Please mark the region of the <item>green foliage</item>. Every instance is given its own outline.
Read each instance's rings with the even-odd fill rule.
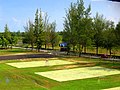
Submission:
[[[45,45],[45,50],[47,46],[52,46],[52,48],[53,48],[59,44],[61,37],[63,42],[67,42],[69,46],[73,48],[73,51],[78,50],[79,52],[79,56],[84,50],[85,54],[87,50],[85,49],[89,46],[93,46],[96,47],[96,54],[98,54],[98,48],[100,47],[105,48],[111,52],[112,49],[120,46],[120,22],[118,23],[116,27],[115,27],[113,22],[111,21],[106,20],[103,15],[99,15],[98,12],[95,17],[91,18],[91,5],[90,5],[86,8],[84,4],[84,0],[77,0],[77,2],[75,3],[71,3],[70,7],[66,11],[66,15],[64,18],[64,28],[63,32],[57,33],[56,30],[56,23],[54,22],[50,23],[49,20],[47,13],[43,14],[41,9],[37,9],[35,14],[35,18],[34,22],[28,21],[26,26],[25,27],[25,32],[20,32],[20,30],[19,30],[16,32],[10,32],[7,24],[6,24],[4,29],[4,33],[0,33],[0,46],[6,48],[11,45],[11,47],[14,45],[21,43],[22,40],[25,44],[33,46],[32,47],[32,49],[36,46],[38,51],[40,50],[43,45]]]
[[[119,21],[116,27],[115,31],[116,39],[117,39],[116,43],[119,47],[120,43],[120,21]]]
[[[35,15],[35,22],[34,26],[35,28],[34,32],[35,38],[35,40],[36,38],[35,43],[37,46],[38,52],[40,48],[41,50],[41,45],[42,47],[44,39],[43,32],[43,21],[41,8],[39,12],[38,8]]]
[[[11,44],[11,34],[7,25],[6,23],[3,36],[3,42],[5,47],[7,48],[8,44]]]
[[[18,39],[17,35],[13,32],[12,34],[11,32],[11,40],[12,38],[11,43],[15,45],[16,45],[18,41]]]
[[[56,22],[53,22],[50,26],[51,30],[50,28],[50,37],[49,35],[51,46],[52,44],[52,49],[54,49],[54,45],[55,46],[60,43],[59,42],[58,36],[56,32]]]
[[[94,17],[93,25],[94,35],[93,39],[95,47],[96,47],[96,54],[98,54],[98,47],[103,46],[101,45],[103,40],[103,36],[102,33],[104,29],[105,31],[105,23],[106,21],[104,17],[102,16],[104,15],[99,15],[97,12],[96,17]]]
[[[47,12],[44,17],[45,17],[44,20],[44,42],[45,48],[46,50],[48,43],[49,45],[50,40],[49,35],[50,37],[50,29],[49,20]]]
[[[31,45],[33,49],[34,44],[35,45],[36,45],[39,52],[39,49],[41,49],[42,45],[45,45],[45,49],[46,49],[46,45],[47,45],[51,44],[53,49],[54,49],[54,45],[55,47],[57,43],[58,45],[59,41],[58,36],[56,32],[56,24],[55,22],[51,23],[49,23],[49,21],[47,13],[43,15],[42,16],[42,11],[40,10],[39,12],[38,8],[35,15],[35,22],[33,23],[30,21],[28,22],[26,27],[24,27],[25,29],[25,36],[23,40],[24,43],[32,44]]]
[[[76,31],[77,19],[77,14],[76,5],[71,3],[71,5],[69,9],[68,8],[68,12],[66,12],[66,18],[65,16],[64,26],[63,37],[63,41],[66,42],[71,45],[75,46],[77,44],[76,37],[76,33],[77,35]]]
[[[25,29],[25,34],[26,34],[23,40],[24,43],[27,43],[31,45],[32,47],[32,51],[35,43],[35,38],[34,34],[35,36],[34,31],[34,27],[33,23],[29,20],[29,22],[28,22],[26,27],[24,27]]]
[[[107,28],[106,26],[106,30],[104,30],[102,34],[103,36],[103,47],[110,51],[110,56],[111,54],[111,52],[112,48],[116,46],[115,44],[116,40],[116,38],[114,28],[114,23],[111,21],[107,21],[106,24]]]
[[[12,46],[17,44],[18,40],[18,37],[16,32],[10,32],[8,27],[6,23],[5,28],[3,33],[1,33],[0,38],[0,45],[4,48],[8,48],[8,47],[10,44],[12,49]]]
[[[11,39],[11,34],[7,25],[6,23],[4,31],[4,36],[9,42]]]
[[[9,43],[9,42],[6,38],[2,37],[2,47],[8,48],[7,47]]]
[[[92,19],[90,17],[91,6],[89,4],[89,6],[86,10],[85,8],[83,0],[78,0],[77,3],[71,3],[71,5],[66,14],[66,15],[64,23],[63,39],[63,41],[64,41],[73,46],[73,51],[76,45],[78,45],[79,51],[79,53],[81,53],[84,46],[85,48],[89,43],[90,45],[92,34],[93,36],[92,31],[93,33],[92,28]]]
[[[92,46],[96,47],[96,54],[98,54],[98,49],[99,47],[103,47],[107,49],[107,50],[109,49],[111,55],[111,49],[117,45],[119,45],[120,35],[119,36],[120,30],[120,21],[117,25],[116,29],[114,31],[114,23],[111,21],[106,20],[103,15],[99,15],[97,12],[96,15],[94,18],[91,18],[91,8],[90,4],[88,8],[85,8],[83,0],[77,0],[77,3],[71,3],[70,7],[66,13],[66,16],[64,22],[63,38],[63,42],[67,42],[70,46],[73,46],[73,52],[76,45],[77,46],[79,50],[79,52],[80,54],[83,50],[84,49],[85,54],[86,52],[86,47],[89,46],[94,45]],[[112,38],[112,39],[110,38],[111,36]],[[116,39],[117,37],[117,41]]]

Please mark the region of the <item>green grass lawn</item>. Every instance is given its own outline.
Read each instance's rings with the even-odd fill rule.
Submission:
[[[69,68],[75,68],[79,67],[79,68],[83,67],[98,66],[120,70],[120,62],[117,62],[103,61],[99,59],[80,58],[76,57],[72,58],[73,57],[69,58],[57,58],[60,60],[65,60],[77,62],[75,64],[67,65],[50,66],[29,68],[17,68],[10,66],[4,63],[16,62],[29,61],[29,59],[20,61],[14,60],[4,61],[0,61],[0,89],[3,90],[97,90],[109,88],[116,87],[120,86],[120,74],[116,75],[105,76],[103,77],[99,77],[84,79],[76,80],[61,82],[56,81],[39,75],[33,73],[36,72],[42,72],[49,71],[60,70]],[[35,59],[30,59],[31,60],[37,61],[40,60],[45,60],[45,58],[37,58]],[[82,63],[78,61],[87,61],[83,63]],[[51,60],[53,59],[51,58],[50,58]]]
[[[20,54],[31,53],[37,53],[34,51],[35,52],[31,52],[31,50],[24,49],[18,48],[14,48],[12,49],[8,49],[0,50],[0,56],[3,55],[7,55],[18,54],[22,53]]]

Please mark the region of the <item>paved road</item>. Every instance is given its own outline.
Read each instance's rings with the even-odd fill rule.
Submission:
[[[9,60],[20,59],[33,58],[53,58],[57,56],[50,54],[24,54],[22,55],[14,55],[4,56],[0,56],[0,60]]]

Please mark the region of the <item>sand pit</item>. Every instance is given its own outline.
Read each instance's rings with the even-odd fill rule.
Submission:
[[[5,63],[8,65],[10,65],[14,67],[21,68],[25,68],[34,67],[47,66],[59,65],[70,64],[74,64],[74,62],[72,62],[61,60],[50,60],[46,61],[37,61],[23,62],[9,63]]]
[[[61,82],[64,81],[74,80],[81,79],[91,78],[96,77],[101,77],[109,75],[120,74],[120,71],[119,70],[109,69],[101,67],[95,66],[97,67],[92,67],[78,68],[71,69],[61,70],[54,71],[40,72],[35,72],[35,74],[41,75],[48,78]]]
[[[104,90],[120,90],[120,87],[115,87],[115,88],[103,89]]]

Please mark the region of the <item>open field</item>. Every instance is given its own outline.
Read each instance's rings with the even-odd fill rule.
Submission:
[[[120,74],[115,74],[98,77],[93,77],[81,79],[73,80],[62,82],[57,81],[49,78],[47,78],[43,76],[35,74],[35,72],[52,72],[56,71],[63,70],[80,69],[79,71],[82,71],[83,67],[85,69],[91,69],[88,67],[98,67],[109,68],[108,71],[109,73],[109,70],[114,69],[116,71],[120,70],[120,63],[118,62],[113,62],[105,61],[107,62],[99,61],[99,59],[78,58],[73,57],[75,58],[49,58],[49,60],[63,60],[75,62],[74,64],[67,65],[63,65],[47,66],[39,67],[21,68],[16,68],[12,66],[5,64],[8,63],[25,62],[34,61],[38,61],[47,60],[44,58],[26,59],[20,60],[19,61],[17,60],[1,61],[0,64],[0,88],[2,88],[2,90],[39,90],[82,90],[86,90],[87,87],[87,90],[95,90],[111,88],[115,87],[119,87],[120,85]],[[75,76],[79,77],[76,75],[74,75],[75,78]],[[71,75],[68,73],[67,71],[68,75]],[[101,73],[99,74],[103,74],[105,73]],[[100,69],[97,70],[100,71]],[[89,74],[91,71],[88,73]],[[76,71],[75,73],[77,73]],[[57,77],[57,74],[56,75]]]
[[[46,58],[34,58],[14,60],[1,60],[0,63],[0,89],[3,90],[97,90],[108,89],[113,88],[120,87],[120,73],[119,75],[120,67],[120,62],[106,61],[104,61],[100,59],[94,59],[78,57],[58,57],[50,58],[51,57],[47,58],[49,61],[57,61],[61,60],[67,62],[66,64],[58,64],[54,65],[46,66],[45,64]],[[56,75],[53,73],[56,77],[59,76],[59,78],[64,78],[65,78],[64,81],[58,81],[49,77],[48,77],[41,75],[35,74],[37,71],[37,73],[58,72],[56,71],[60,71],[64,72],[61,77],[57,73]],[[30,67],[25,68],[24,62],[28,63],[31,62],[38,62],[43,64],[44,62],[44,66],[40,66]],[[7,63],[11,64],[14,63],[21,63],[24,68],[16,68],[17,66],[16,67],[6,64]],[[85,74],[90,77],[86,78],[81,78],[77,76],[80,76],[85,77]],[[76,79],[66,80],[65,79],[73,77]],[[17,53],[25,53],[21,51],[22,52],[14,52]],[[74,63],[67,64],[69,62],[73,62]],[[81,75],[80,72],[83,72]],[[36,63],[32,64],[33,65]],[[98,76],[93,76],[96,75]]]

